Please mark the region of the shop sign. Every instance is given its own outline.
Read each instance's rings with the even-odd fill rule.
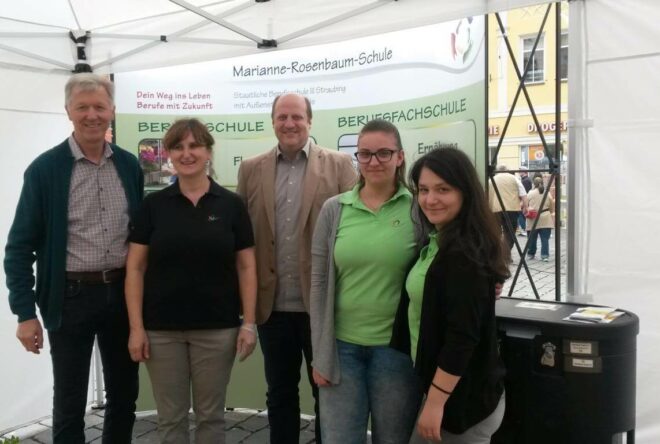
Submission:
[[[555,121],[551,122],[540,122],[542,132],[554,132],[556,128]],[[537,128],[533,121],[527,124],[527,129],[529,133],[537,132]],[[560,121],[560,131],[567,131],[567,121]]]

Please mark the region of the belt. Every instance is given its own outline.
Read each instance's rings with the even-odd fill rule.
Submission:
[[[101,283],[106,284],[115,282],[124,279],[125,275],[125,268],[119,268],[117,269],[89,272],[66,272],[66,280],[85,282],[88,283]]]

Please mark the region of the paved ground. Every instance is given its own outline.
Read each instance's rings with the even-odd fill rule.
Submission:
[[[526,262],[536,288],[540,299],[549,300],[555,300],[555,234],[554,229],[550,241],[550,255],[548,263],[540,260],[538,254],[535,259],[527,260]],[[514,289],[511,296],[522,298],[534,298],[536,297],[531,284],[524,267],[521,267]],[[561,250],[560,259],[560,270],[561,290],[562,300],[565,300],[566,294],[566,240],[567,236],[565,228],[560,233]],[[502,295],[508,297],[519,262],[519,256],[515,245],[512,251],[512,256],[513,262],[510,268],[513,277],[505,283]],[[519,235],[517,238],[521,249],[524,249],[527,238]],[[540,240],[538,240],[537,253],[540,251]]]
[[[268,422],[264,412],[245,409],[235,409],[227,412],[226,416],[227,444],[241,443],[246,444],[268,444]],[[554,232],[550,242],[550,259],[547,263],[537,259],[527,261],[529,271],[540,298],[546,300],[555,300],[555,240]],[[2,439],[11,436],[18,436],[21,444],[51,444],[51,419],[45,419],[36,423],[9,433],[0,437],[0,444]],[[157,419],[154,412],[144,412],[139,414],[134,429],[134,444],[158,444],[156,428]],[[103,410],[90,413],[86,418],[86,431],[87,443],[100,444],[103,416]],[[536,298],[531,283],[523,267],[512,292],[513,297]],[[301,420],[301,430],[300,443],[314,443],[314,420],[304,416]],[[561,236],[560,274],[562,285],[562,296],[566,294],[566,232],[562,229]],[[513,276],[519,263],[519,256],[514,246],[511,270]],[[514,279],[510,279],[504,286],[503,296],[508,296]],[[527,238],[519,235],[518,240],[522,249]],[[191,430],[194,430],[194,415],[191,414]]]
[[[265,444],[269,442],[268,433],[268,422],[264,412],[245,409],[238,409],[226,412],[226,444],[242,443],[247,444]],[[159,443],[156,427],[157,419],[154,411],[140,413],[134,427],[133,438],[133,444],[155,444]],[[20,444],[51,444],[50,418],[13,433],[20,438]],[[103,412],[97,411],[89,414],[86,418],[86,428],[85,433],[87,443],[101,444]],[[302,417],[301,424],[300,444],[314,443],[314,421],[308,417]],[[190,414],[191,430],[194,430],[194,415]],[[193,437],[192,443],[194,443],[194,432]]]

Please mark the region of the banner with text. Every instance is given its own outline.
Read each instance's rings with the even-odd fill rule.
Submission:
[[[409,164],[422,154],[437,146],[454,145],[468,153],[481,173],[484,169],[485,111],[485,80],[484,17],[476,17],[343,42],[188,65],[129,73],[116,74],[116,139],[118,144],[137,153],[144,171],[147,186],[156,188],[168,184],[174,173],[160,141],[171,124],[180,117],[196,117],[205,122],[216,141],[214,149],[214,168],[219,182],[226,186],[235,186],[238,167],[242,159],[256,155],[274,147],[277,142],[272,129],[270,114],[273,99],[284,92],[297,92],[308,97],[313,106],[312,136],[317,143],[327,148],[353,153],[356,149],[357,135],[364,123],[376,118],[389,120],[399,127]]]

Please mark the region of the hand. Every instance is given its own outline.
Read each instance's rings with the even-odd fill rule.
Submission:
[[[417,431],[420,436],[426,440],[439,442],[441,439],[440,432],[444,409],[444,405],[439,403],[434,402],[427,398],[421,414],[418,419],[417,426]]]
[[[327,387],[331,385],[330,381],[328,380],[323,376],[315,369],[313,369],[313,379],[315,384],[319,387]]]
[[[43,347],[43,329],[40,322],[37,318],[27,320],[19,323],[17,327],[16,336],[27,351],[36,354],[40,354],[40,351]]]
[[[499,282],[498,281],[495,285],[495,294],[496,300],[499,299],[500,299],[503,288],[503,284]]]
[[[254,351],[256,344],[257,337],[256,330],[256,326],[253,324],[245,324],[240,327],[237,339],[236,352],[238,356],[239,362],[244,360]]]
[[[131,329],[129,336],[128,347],[131,358],[134,362],[144,362],[150,358],[150,344],[145,330],[143,329]]]

